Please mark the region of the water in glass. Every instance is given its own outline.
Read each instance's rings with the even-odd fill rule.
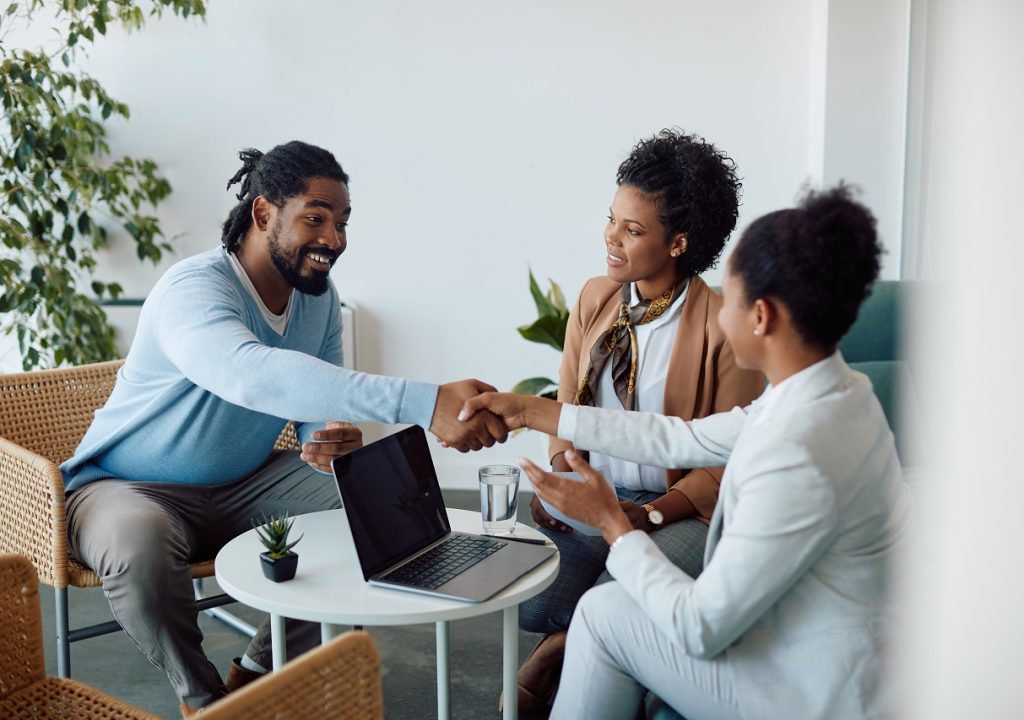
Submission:
[[[510,535],[515,530],[518,499],[519,468],[505,465],[482,466],[479,471],[482,521],[484,533],[491,535]]]

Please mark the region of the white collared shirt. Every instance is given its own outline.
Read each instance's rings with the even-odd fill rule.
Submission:
[[[638,346],[638,365],[635,410],[663,414],[666,377],[671,357],[679,317],[686,299],[688,283],[668,311],[658,318],[648,323],[635,326]],[[590,463],[617,486],[631,490],[642,490],[661,493],[665,492],[665,468],[643,466],[598,453],[590,453]],[[622,405],[615,391],[612,375],[612,364],[609,360],[602,371],[594,398],[594,406],[622,410]],[[641,302],[634,282],[630,286],[630,307]]]

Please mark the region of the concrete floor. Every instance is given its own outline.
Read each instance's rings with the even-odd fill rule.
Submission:
[[[179,718],[177,700],[163,672],[150,664],[123,632],[76,642],[71,649],[71,676],[165,718]],[[379,645],[382,658],[385,717],[389,720],[422,720],[436,717],[435,633],[433,624],[398,627],[368,628]],[[495,614],[452,622],[451,707],[454,720],[499,719],[498,700],[501,689],[501,614]],[[244,652],[248,638],[212,618],[200,616],[205,651],[224,676],[232,658]],[[111,619],[109,607],[100,589],[70,590],[71,628]],[[53,591],[42,585],[41,593],[47,668],[48,674],[56,675]],[[445,491],[448,507],[479,510],[479,496],[473,491]],[[236,603],[225,607],[251,624],[258,625],[266,615]],[[539,638],[534,635],[520,632],[520,660],[525,659]],[[530,495],[520,495],[519,521],[530,522],[528,504]],[[218,592],[215,581],[208,579],[203,590],[209,594]],[[545,718],[546,712],[528,717]]]

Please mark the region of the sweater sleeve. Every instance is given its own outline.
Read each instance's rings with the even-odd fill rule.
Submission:
[[[303,423],[342,419],[388,423],[414,423],[429,428],[438,390],[436,385],[353,371],[302,352],[270,347],[262,343],[243,322],[239,291],[207,272],[195,271],[172,279],[164,289],[157,316],[157,336],[163,352],[188,380],[228,402],[255,411]]]

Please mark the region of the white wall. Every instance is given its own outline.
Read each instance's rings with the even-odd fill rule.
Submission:
[[[822,176],[827,186],[843,180],[857,184],[863,191],[862,199],[876,215],[879,234],[888,252],[882,259],[882,278],[901,278],[904,147],[907,90],[908,14],[909,0],[831,0],[828,4],[828,27],[824,151]]]
[[[210,5],[206,23],[166,18],[131,36],[115,28],[91,50],[90,69],[115,96],[131,105],[132,119],[110,128],[114,151],[153,156],[176,188],[160,214],[181,258],[218,244],[219,227],[235,199],[223,186],[238,167],[237,150],[300,138],[331,148],[350,175],[354,210],[349,249],[332,274],[342,294],[360,305],[359,365],[369,371],[434,381],[476,376],[505,389],[526,376],[557,374],[557,352],[521,340],[514,329],[535,317],[526,278],[528,264],[543,281],[553,277],[572,298],[586,277],[604,272],[602,231],[618,165],[636,140],[671,124],[701,133],[733,155],[745,182],[740,229],[762,213],[791,204],[803,182],[844,172],[836,147],[854,141],[863,172],[855,178],[881,204],[893,190],[873,154],[888,160],[893,129],[891,82],[880,88],[882,125],[839,123],[836,108],[852,89],[867,93],[904,42],[898,30],[872,33],[885,39],[867,85],[852,85],[847,65],[860,60],[843,49],[844,27],[831,5],[849,6],[850,0],[786,0],[772,3],[645,0],[626,5],[573,0],[484,3],[467,0],[355,3],[220,0]],[[500,448],[472,456],[438,453],[438,463],[452,468],[446,482],[472,482],[476,465],[541,454],[539,442],[528,432]],[[116,241],[103,269],[132,295],[143,295],[173,259],[154,269],[139,265],[125,243]],[[870,15],[848,28],[853,41],[870,28]],[[894,13],[873,2],[886,24]]]
[[[920,533],[917,554],[900,575],[915,581],[907,600],[908,622],[894,667],[907,689],[901,718],[1024,718],[1024,686],[1019,678],[1023,628],[1024,569],[1019,555],[1024,542],[1020,409],[1024,404],[1020,365],[1021,337],[1019,314],[1023,257],[1017,209],[1024,190],[1024,94],[1022,90],[1024,5],[1016,0],[915,0],[924,60],[921,167],[914,170],[924,179],[915,226],[919,227],[921,276],[935,283],[939,292],[915,323],[928,372],[926,399],[939,426],[929,443],[935,458],[925,501],[917,508]]]

